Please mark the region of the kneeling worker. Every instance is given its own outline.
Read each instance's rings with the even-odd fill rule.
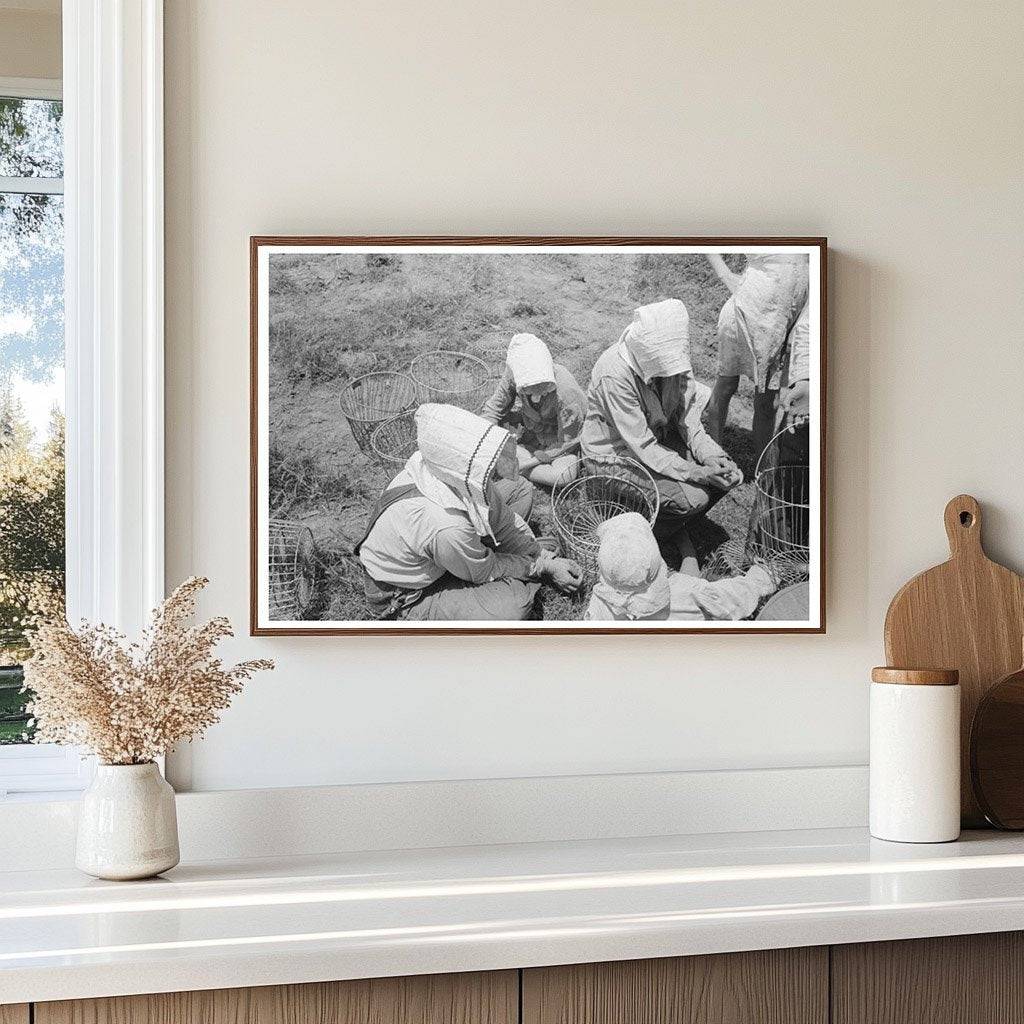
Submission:
[[[689,572],[698,571],[686,527],[743,478],[736,464],[703,428],[701,417],[708,389],[694,379],[690,356],[688,312],[679,299],[668,299],[638,308],[619,340],[600,356],[592,371],[582,442],[584,460],[610,455],[635,459],[649,470],[658,489],[661,504],[654,531],[660,539],[673,541],[679,548]]]
[[[532,502],[532,485],[518,477],[515,440],[507,431],[470,412],[448,405],[424,404],[415,413],[418,449],[385,489],[372,512],[365,536],[356,549],[365,572],[365,593],[379,618],[414,620],[495,621],[528,619],[541,583],[546,580],[567,593],[577,590],[583,576],[578,564],[543,550],[525,520]]]

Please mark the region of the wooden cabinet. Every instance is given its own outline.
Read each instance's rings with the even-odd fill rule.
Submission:
[[[26,1006],[0,1006],[0,1024],[142,1024],[696,1024],[1024,1024],[1024,933],[996,934],[579,965],[532,969],[139,996],[35,1004],[33,1017]]]
[[[817,947],[524,970],[522,981],[522,1024],[754,1024],[825,1024],[828,1020],[828,949]]]
[[[1024,933],[996,933],[992,934],[832,946],[832,1024],[1024,1024]]]
[[[518,1017],[518,972],[514,971],[491,972],[268,987],[45,1003],[35,1005],[34,1024],[516,1024]]]

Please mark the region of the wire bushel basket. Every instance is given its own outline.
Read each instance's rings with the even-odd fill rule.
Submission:
[[[487,398],[492,371],[482,359],[468,353],[456,351],[439,350],[421,354],[413,359],[409,372],[419,392],[419,400],[424,403],[451,404],[477,414]]]
[[[417,449],[417,437],[414,413],[408,412],[389,420],[375,428],[371,436],[371,446],[374,456],[386,466],[399,470]]]
[[[786,428],[778,432],[765,447],[759,458],[753,478],[754,498],[751,509],[745,555],[748,562],[761,562],[768,565],[782,585],[807,579],[810,561],[809,533],[811,518],[810,468],[807,463],[807,428],[803,427],[791,435]]]
[[[776,434],[765,447],[757,463],[751,480],[729,492],[715,508],[721,512],[730,504],[734,506],[732,519],[746,515],[748,526],[745,538],[734,537],[718,548],[700,573],[706,579],[715,580],[739,575],[755,564],[763,565],[780,589],[809,580],[809,539],[811,491],[806,427],[790,434],[785,429]]]
[[[401,414],[413,410],[418,403],[417,386],[408,374],[391,371],[375,371],[353,379],[343,389],[340,395],[341,410],[348,422],[358,446],[363,453],[372,457],[371,437],[377,426]]]
[[[268,525],[269,618],[273,620],[303,620],[310,616],[317,599],[318,575],[317,551],[312,532],[308,527],[288,520],[270,519]]]
[[[746,516],[748,525],[745,537],[732,537],[717,549],[702,569],[704,579],[715,580],[740,575],[756,564],[764,567],[780,590],[809,580],[810,475],[807,460],[806,436],[797,431],[796,435],[777,434],[764,449],[750,481],[727,493],[715,509],[720,512],[733,505],[731,520]]]
[[[576,561],[584,571],[588,584],[597,579],[597,557],[600,541],[598,530],[601,524],[622,513],[633,512],[643,515],[653,527],[659,508],[659,494],[655,483],[649,472],[640,464],[628,459],[611,456],[583,460],[576,478],[556,483],[552,495],[552,518],[565,556]]]

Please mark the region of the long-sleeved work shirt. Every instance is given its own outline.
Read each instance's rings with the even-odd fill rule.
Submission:
[[[463,509],[443,507],[418,493],[388,506],[374,523],[359,550],[359,557],[368,574],[378,582],[414,590],[426,588],[447,572],[461,580],[479,584],[502,578],[528,579],[540,553],[540,547],[528,525],[496,494],[490,505],[495,549],[484,544]],[[402,485],[404,478],[401,474],[390,486]]]
[[[490,422],[504,425],[510,422],[515,404],[519,400],[518,414],[522,428],[519,434],[519,442],[530,451],[560,447],[578,438],[582,429],[586,408],[586,398],[583,391],[569,370],[560,364],[554,363],[556,389],[535,400],[519,393],[511,371],[507,367],[493,393],[481,411],[481,416]]]
[[[593,368],[587,399],[587,413],[582,434],[583,457],[614,455],[636,459],[655,474],[682,482],[690,482],[698,468],[725,454],[724,450],[707,434],[701,421],[701,413],[707,402],[707,389],[687,374],[655,379],[649,384],[644,382],[625,361],[618,342],[602,354]]]

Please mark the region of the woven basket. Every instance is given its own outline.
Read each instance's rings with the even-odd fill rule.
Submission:
[[[653,527],[659,508],[659,494],[655,483],[649,472],[640,464],[631,460],[612,456],[584,459],[576,477],[562,484],[556,483],[552,496],[552,518],[565,555],[574,560],[583,568],[589,583],[597,579],[598,529],[601,524],[620,514],[634,512],[643,515]]]
[[[287,520],[271,519],[269,523],[268,552],[269,602],[269,619],[295,621],[307,618],[316,602],[318,585],[318,564],[315,541],[309,527]]]
[[[764,562],[774,566],[780,579],[790,582],[806,576],[809,559],[809,532],[811,516],[810,472],[808,464],[795,459],[805,457],[787,430],[782,430],[773,437],[760,455],[753,478],[754,498],[751,510],[745,554],[747,562]]]
[[[438,350],[422,354],[412,360],[409,373],[417,388],[421,402],[448,404],[460,407],[477,414],[488,396],[493,372],[484,361],[468,353],[455,351]]]
[[[415,420],[413,413],[405,413],[378,426],[371,435],[371,447],[375,458],[385,465],[400,469],[417,449],[417,441]]]
[[[356,442],[363,453],[372,457],[371,437],[376,427],[400,414],[414,409],[417,404],[417,387],[408,374],[390,371],[369,373],[354,379],[345,386],[340,395],[341,409],[349,424]]]

